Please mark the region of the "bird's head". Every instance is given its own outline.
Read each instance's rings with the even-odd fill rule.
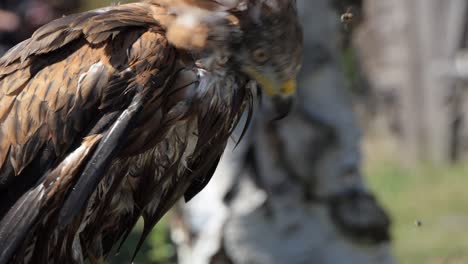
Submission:
[[[298,20],[295,3],[295,0],[258,0],[256,1],[249,1],[250,6],[246,8],[240,19],[241,27],[243,34],[243,38],[237,53],[234,53],[234,56],[240,66],[240,69],[259,84],[263,95],[271,99],[274,109],[276,118],[279,119],[287,115],[292,106],[296,91],[296,77],[300,69],[303,47],[302,30]]]
[[[205,51],[207,61],[216,61],[220,58],[225,58],[222,54],[227,53],[230,61],[239,70],[258,83],[261,88],[262,94],[271,99],[277,119],[284,117],[290,111],[296,91],[296,76],[300,68],[303,48],[302,31],[298,18],[296,7],[296,0],[160,0],[156,2],[166,1],[171,6],[171,10],[179,15],[173,24],[169,27],[167,35],[170,42],[179,48],[194,51]]]

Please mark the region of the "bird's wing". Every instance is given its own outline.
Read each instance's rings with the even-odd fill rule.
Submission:
[[[138,5],[126,5],[107,10],[92,11],[59,19],[41,28],[29,39],[15,46],[0,59],[0,168],[0,190],[7,179],[6,175],[19,175],[32,160],[47,141],[51,141],[54,154],[59,157],[66,152],[77,132],[89,127],[86,121],[94,116],[91,109],[97,110],[97,103],[102,108],[115,103],[126,84],[136,76],[136,71],[140,71],[149,64],[160,58],[153,54],[152,61],[148,61],[151,49],[156,48],[155,52],[163,54],[165,49],[160,40],[147,47],[130,47],[137,40],[146,28],[156,24],[154,18],[148,16],[148,11]],[[140,32],[134,30],[127,36],[118,38],[119,34],[141,26]],[[114,38],[114,45],[107,45],[109,38]],[[124,45],[135,53],[127,54]],[[125,70],[120,67],[131,66]]]
[[[156,18],[159,12],[144,4],[136,3],[99,9],[77,14],[73,14],[53,21],[41,27],[28,39],[17,45],[5,54],[0,61],[0,65],[7,66],[20,59],[24,62],[31,58],[31,55],[37,55],[47,53],[58,49],[80,38],[85,38],[90,44],[99,44],[120,33],[123,28],[134,27],[148,27],[160,25],[160,21],[164,21],[163,14]]]
[[[141,106],[141,102],[150,88],[153,96],[159,93],[174,73],[175,51],[157,28],[153,18],[148,17],[148,10],[136,4],[85,13],[60,19],[40,29],[29,39],[15,47],[0,60],[0,197],[2,201],[0,211],[2,219],[0,226],[0,263],[8,261],[9,257],[34,223],[42,206],[54,204],[61,206],[71,186],[77,181],[84,185],[83,193],[94,191],[93,178],[98,171],[102,171],[108,165],[92,163],[102,158],[107,162],[115,153],[115,143],[123,139],[123,135]],[[90,183],[79,179],[82,170],[89,178]],[[73,198],[87,199],[86,195]]]
[[[140,203],[141,212],[138,213],[138,218],[141,214],[144,224],[140,239],[134,254],[134,258],[154,226],[175,203],[183,196],[187,202],[201,191],[208,183],[212,176],[226,147],[227,140],[240,120],[245,109],[247,114],[247,120],[242,135],[247,128],[251,118],[253,107],[253,96],[249,89],[244,89],[248,82],[242,75],[228,76],[219,82],[223,83],[219,87],[232,89],[233,95],[229,104],[218,94],[219,89],[212,89],[213,81],[211,76],[203,75],[198,80],[196,84],[198,91],[207,91],[204,95],[194,96],[192,105],[196,110],[197,138],[193,153],[182,175],[177,177],[170,177],[172,183],[168,185],[162,194],[161,201],[155,208],[152,204]],[[150,199],[144,196],[151,195],[151,184],[140,184],[135,192],[143,196],[142,200],[147,201]],[[124,238],[129,235],[130,229],[125,230],[129,226],[133,226],[139,218],[124,219],[126,228],[122,228]],[[118,234],[115,238],[120,238],[122,234]],[[165,174],[170,174],[170,168]]]

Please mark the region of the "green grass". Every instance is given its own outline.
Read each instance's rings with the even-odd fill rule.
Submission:
[[[442,264],[468,263],[468,165],[460,165],[450,168],[436,168],[429,166],[422,166],[418,169],[403,169],[394,163],[380,161],[366,167],[368,177],[367,181],[370,187],[376,194],[381,202],[391,215],[393,224],[392,228],[394,252],[400,263],[405,264],[433,263]],[[416,221],[422,221],[422,226],[416,225]]]

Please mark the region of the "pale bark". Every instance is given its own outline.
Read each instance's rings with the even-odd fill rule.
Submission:
[[[227,151],[218,170],[209,184],[194,200],[176,212],[172,227],[172,235],[178,246],[179,264],[232,263],[278,264],[291,263],[352,264],[393,263],[389,245],[389,221],[388,217],[365,187],[360,169],[360,134],[340,66],[337,33],[339,29],[339,17],[333,11],[326,0],[304,0],[299,2],[304,21],[306,51],[297,107],[289,117],[276,123],[263,120],[261,116],[256,116],[254,125],[247,137],[237,149]]]
[[[442,1],[436,0],[407,0],[379,1],[369,0],[364,2],[365,20],[355,40],[360,50],[361,60],[368,77],[377,94],[377,98],[384,99],[377,103],[382,106],[381,113],[389,118],[388,113],[397,113],[387,123],[392,123],[397,133],[399,149],[405,149],[402,153],[403,160],[414,164],[415,161],[428,161],[440,164],[450,161],[457,146],[452,143],[456,134],[453,124],[456,114],[452,98],[456,93],[455,84],[456,80],[455,57],[460,46],[464,32],[467,3],[465,0]]]

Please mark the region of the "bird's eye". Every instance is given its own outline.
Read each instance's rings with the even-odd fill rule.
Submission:
[[[262,63],[266,62],[269,58],[269,57],[266,51],[260,48],[255,50],[254,49],[253,55],[254,61],[258,63]]]

